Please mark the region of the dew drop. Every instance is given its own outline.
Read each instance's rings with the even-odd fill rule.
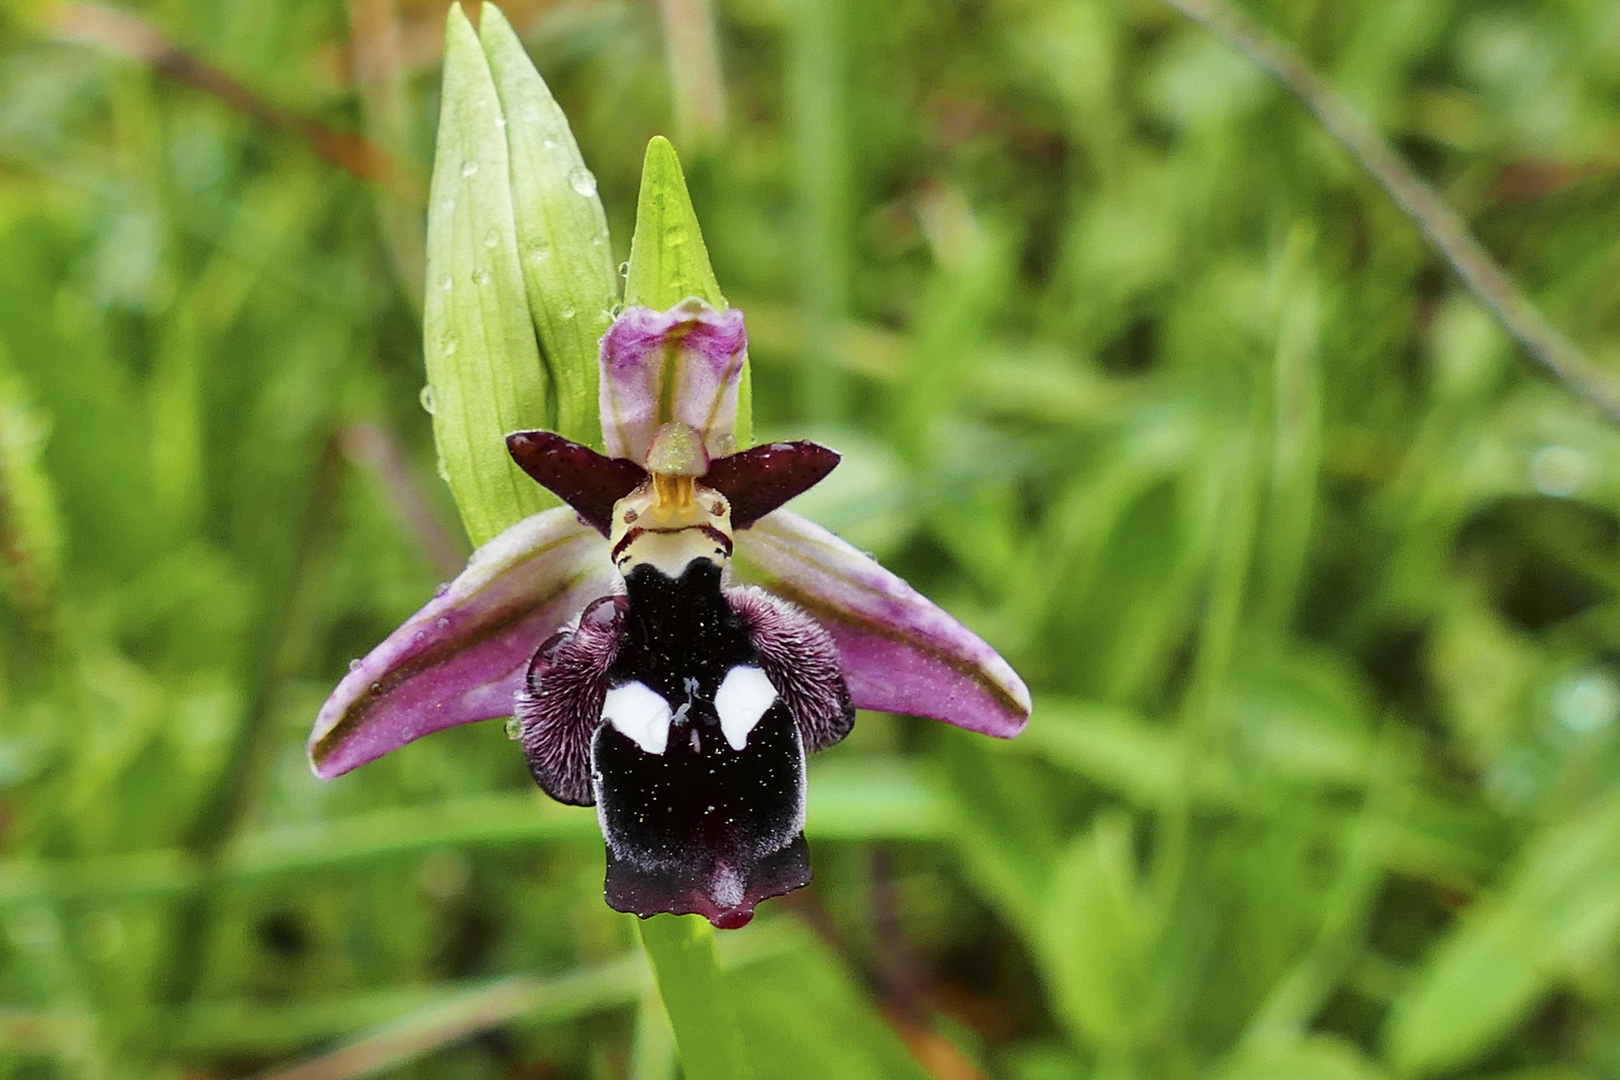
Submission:
[[[438,598],[443,596],[449,591],[450,585],[447,581],[436,585],[433,592],[433,597]]]
[[[435,464],[436,472],[440,479],[448,483],[451,479],[445,462],[442,456],[437,456]]]
[[[566,305],[559,309],[559,316],[564,320],[571,320],[575,318],[576,312],[572,306]]]
[[[443,196],[440,201],[440,208],[444,211],[448,212],[454,210],[456,203],[454,196]]]
[[[625,309],[625,305],[621,302],[615,302],[609,309],[607,314],[612,319],[616,319],[622,315]]]
[[[464,177],[473,177],[479,170],[479,163],[474,159],[469,159],[463,163],[460,174]]]
[[[442,631],[449,628],[450,624],[450,620],[444,616],[440,616],[435,621],[435,628]]]
[[[516,717],[511,717],[505,722],[504,729],[507,738],[514,741],[520,739],[522,732],[522,722]]]
[[[440,286],[443,291],[448,292],[452,290],[453,286],[453,281],[452,277],[448,275],[444,275],[440,280]]]
[[[552,249],[544,244],[539,244],[530,248],[528,255],[529,261],[534,264],[542,264],[548,262],[552,257]]]
[[[578,194],[587,197],[595,196],[597,192],[597,181],[593,174],[583,166],[577,166],[568,173],[569,186]]]
[[[457,339],[452,335],[447,333],[442,335],[439,342],[441,350],[445,356],[449,356],[454,355],[458,347]]]
[[[492,280],[492,274],[486,269],[479,268],[474,270],[472,277],[473,282],[480,286],[487,286]]]
[[[486,233],[484,237],[484,247],[493,249],[499,243],[499,236],[497,230],[491,228]]]
[[[435,414],[436,406],[434,389],[431,384],[425,384],[419,392],[419,402],[423,410],[430,415]]]
[[[626,278],[629,276],[630,265],[628,261],[624,261],[619,265],[618,270],[621,277]]]
[[[383,685],[379,682],[371,682],[369,689],[370,693],[374,696],[380,696],[383,691]]]
[[[361,665],[362,661],[356,657],[349,662],[349,669],[351,672],[357,670]]]
[[[558,140],[552,136],[548,136],[543,139],[543,145],[545,149],[550,150],[556,149],[558,145]],[[537,108],[533,114],[532,119],[539,119],[539,112]]]
[[[607,244],[607,237],[605,233],[598,233],[591,239],[592,246],[599,249],[604,248]]]
[[[502,115],[498,115],[495,119],[495,126],[499,128],[505,128],[507,125],[507,119]]]

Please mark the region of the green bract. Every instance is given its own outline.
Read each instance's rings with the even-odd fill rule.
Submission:
[[[516,521],[556,503],[512,465],[502,440],[506,432],[540,425],[585,442],[597,442],[595,343],[608,324],[617,293],[603,209],[568,126],[503,16],[486,4],[479,37],[457,4],[448,15],[441,112],[429,207],[424,346],[429,383],[423,399],[430,409],[442,467],[471,540],[480,545]]]

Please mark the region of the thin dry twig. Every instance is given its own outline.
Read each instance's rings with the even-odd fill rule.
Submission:
[[[175,45],[157,26],[135,13],[87,0],[76,0],[50,8],[46,23],[59,39],[90,46],[146,65],[165,76],[216,97],[235,110],[267,126],[298,137],[329,162],[364,180],[425,191],[425,179],[403,166],[384,149],[360,134],[335,129],[317,120],[297,114],[271,103],[224,72]]]
[[[439,520],[413,475],[404,453],[391,433],[375,423],[353,423],[343,430],[340,443],[344,457],[367,473],[387,497],[390,508],[418,541],[423,552],[438,572],[450,576],[459,573],[466,561],[466,553],[454,533]]]
[[[1165,0],[1175,9],[1206,27],[1269,74],[1306,106],[1326,131],[1350,153],[1414,223],[1480,301],[1519,342],[1534,362],[1552,377],[1599,408],[1609,418],[1620,423],[1620,390],[1581,350],[1552,325],[1469,230],[1466,222],[1404,161],[1386,139],[1366,121],[1289,47],[1253,20],[1220,0]]]
[[[714,14],[710,0],[657,0],[664,31],[666,50],[678,131],[688,143],[712,144],[723,136],[726,125],[726,106]]]

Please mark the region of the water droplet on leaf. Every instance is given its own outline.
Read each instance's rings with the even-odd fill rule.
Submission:
[[[443,291],[448,292],[452,290],[453,286],[453,281],[452,277],[448,275],[444,275],[440,281],[440,286]]]
[[[447,333],[440,337],[440,347],[443,354],[447,356],[454,355],[459,344],[453,335]]]
[[[460,174],[464,177],[470,177],[475,175],[479,170],[479,163],[474,159],[469,159],[463,163]]]
[[[421,389],[419,395],[419,402],[424,411],[430,415],[435,413],[436,406],[434,390],[432,384],[426,384]]]
[[[507,738],[514,741],[520,739],[522,732],[522,725],[520,720],[516,717],[511,717],[505,722],[504,729]]]
[[[480,268],[474,271],[472,277],[473,282],[481,287],[490,284],[492,280],[492,276],[488,270]]]
[[[492,248],[496,247],[499,241],[498,231],[491,227],[486,233],[484,239],[484,245],[488,248]]]
[[[597,191],[597,181],[593,174],[586,168],[582,166],[577,166],[568,173],[569,186],[579,195],[589,197],[596,195]]]

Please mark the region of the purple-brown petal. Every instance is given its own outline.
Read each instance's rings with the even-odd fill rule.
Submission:
[[[648,473],[632,460],[607,457],[548,430],[510,433],[506,438],[509,453],[526,474],[563,500],[604,537],[611,533],[613,505],[647,479]]]
[[[608,684],[608,669],[615,657],[626,598],[615,595],[594,600],[573,624],[540,647],[529,664],[526,680],[514,703],[514,714],[520,722],[520,741],[534,781],[552,798],[569,805],[593,806],[591,744],[596,727],[601,723]]]
[[[595,598],[613,592],[619,580],[607,557],[605,541],[564,506],[523,519],[477,550],[462,573],[345,675],[319,713],[307,747],[316,776],[333,778],[421,736],[453,725],[511,715],[514,693],[520,688],[534,649]]]
[[[735,536],[740,575],[803,608],[829,630],[838,647],[845,679],[857,707],[933,718],[988,735],[1011,738],[1025,727],[1032,705],[1026,686],[1004,659],[971,631],[876,562],[830,532],[786,510],[774,512]]]
[[[700,299],[690,298],[663,312],[643,307],[628,307],[611,325],[601,344],[600,412],[607,455],[644,463],[655,432],[669,421],[688,424],[699,433],[710,458],[732,452],[738,389],[746,353],[746,335],[742,313],[736,308],[719,312]]]
[[[842,672],[837,645],[828,631],[798,607],[756,586],[728,589],[725,595],[733,611],[740,617],[766,676],[795,718],[806,753],[825,749],[842,740],[853,727],[856,710]]]
[[[807,440],[764,444],[710,462],[703,483],[726,496],[729,502],[732,526],[737,529],[746,528],[825,478],[840,462],[840,454]]]

